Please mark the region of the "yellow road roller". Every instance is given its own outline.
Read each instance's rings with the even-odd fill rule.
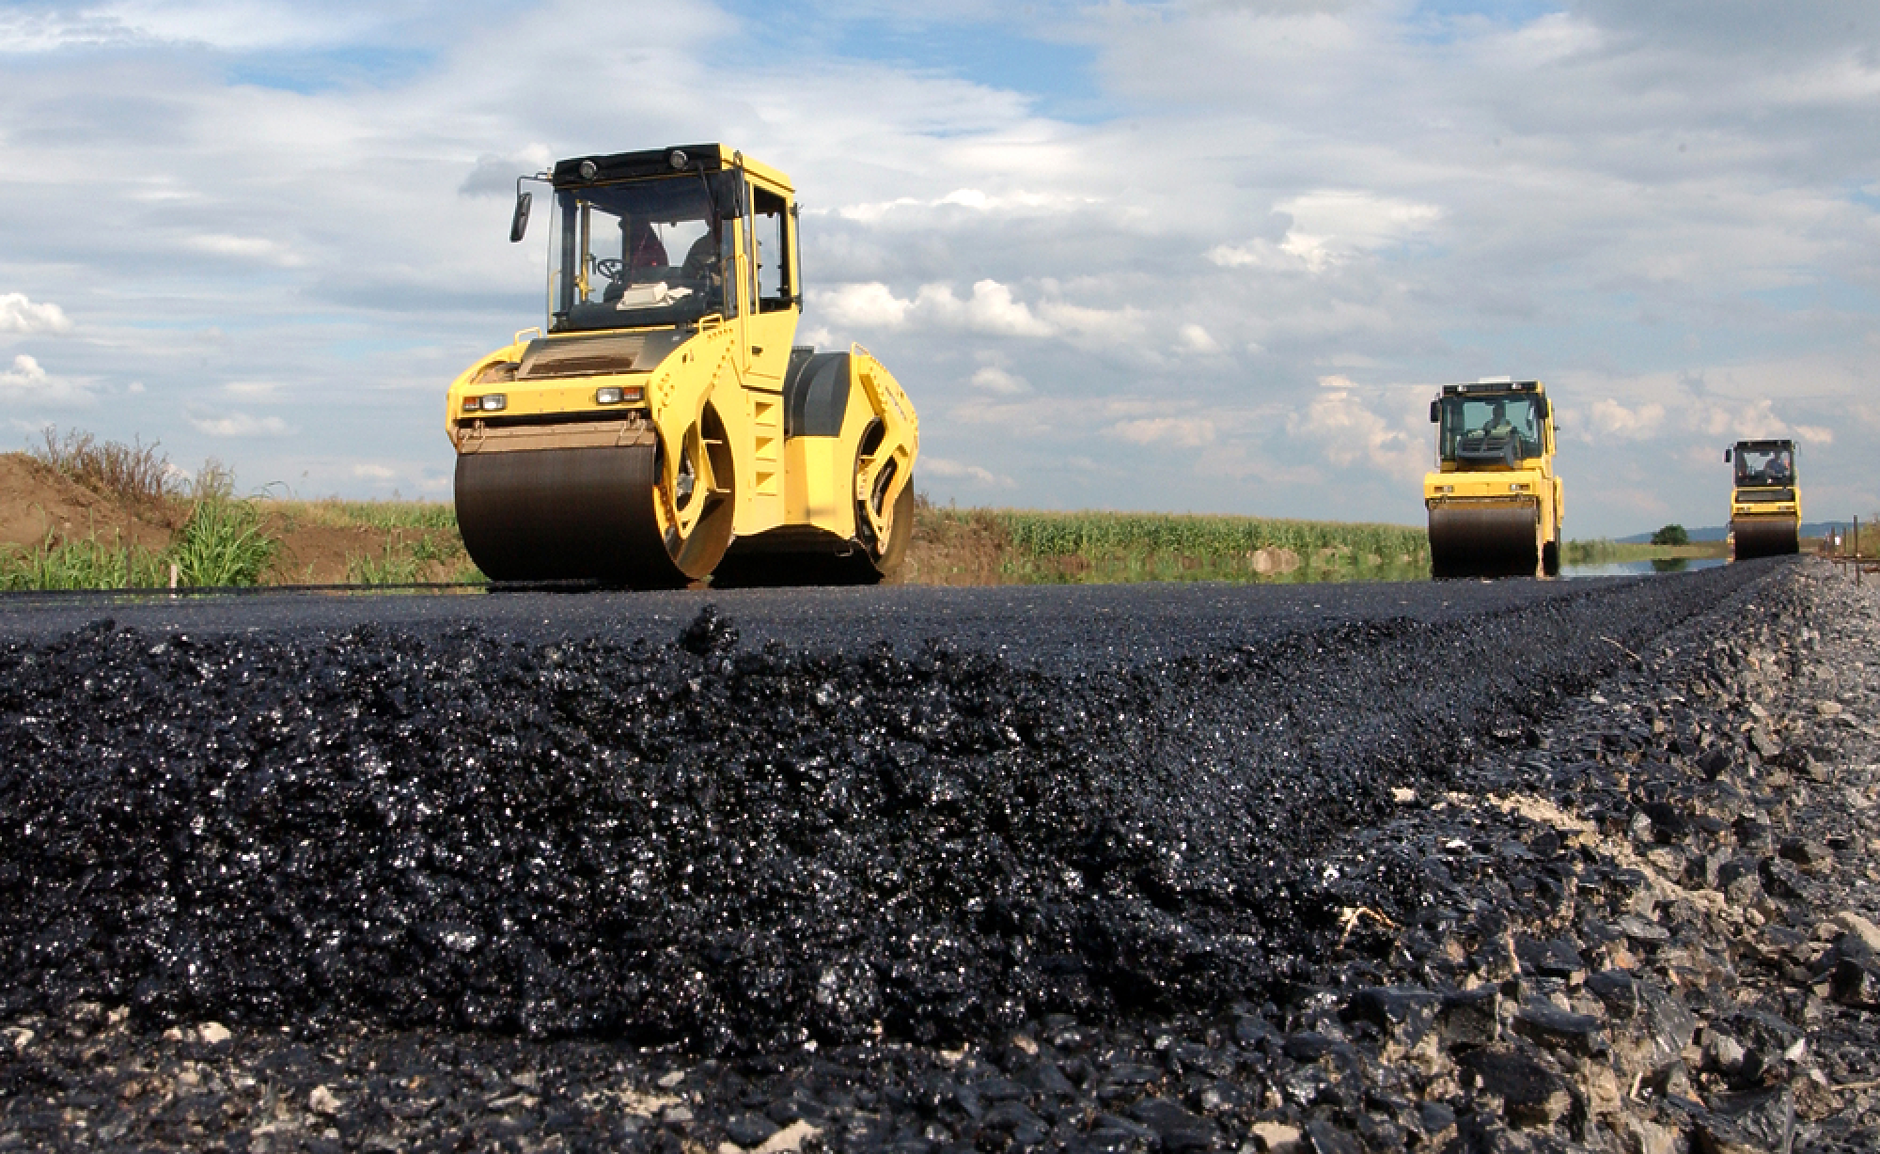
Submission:
[[[1801,503],[1795,464],[1795,448],[1792,440],[1746,440],[1737,442],[1723,454],[1726,463],[1734,463],[1734,482],[1731,500],[1730,534],[1732,558],[1738,560],[1800,552]]]
[[[584,582],[631,588],[677,587],[711,578],[714,584],[874,583],[896,573],[912,530],[919,420],[908,396],[887,369],[859,345],[823,352],[793,344],[803,301],[796,200],[787,176],[716,143],[566,159],[519,183],[510,240],[524,239],[537,181],[551,194],[546,321],[469,366],[449,388],[445,428],[456,451],[455,504],[465,548],[482,572],[497,583]]]
[[[1558,574],[1563,488],[1554,471],[1555,425],[1543,384],[1504,378],[1444,386],[1430,407],[1430,421],[1438,426],[1439,470],[1425,475],[1424,486],[1433,577],[1437,579]]]

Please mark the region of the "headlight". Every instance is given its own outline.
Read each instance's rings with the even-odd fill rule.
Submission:
[[[643,396],[643,389],[636,387],[604,386],[596,389],[595,402],[599,405],[613,405],[639,402]]]
[[[480,397],[478,406],[482,411],[489,412],[500,411],[506,408],[506,394],[495,393],[497,394],[486,394]]]

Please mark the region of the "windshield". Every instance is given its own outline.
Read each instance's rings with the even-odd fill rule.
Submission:
[[[1542,423],[1539,400],[1532,394],[1476,396],[1452,395],[1441,398],[1440,452],[1442,461],[1486,464],[1507,463],[1542,455]]]
[[[1761,448],[1739,447],[1735,454],[1736,486],[1788,485],[1794,481],[1792,451],[1785,448]]]
[[[710,314],[733,315],[736,301],[725,298],[724,256],[731,251],[731,230],[735,215],[734,183],[717,176],[711,190],[696,172],[653,180],[556,190],[550,270],[550,332],[562,332],[682,323]]]

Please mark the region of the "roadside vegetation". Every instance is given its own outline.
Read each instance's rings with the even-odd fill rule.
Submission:
[[[101,442],[88,433],[47,431],[27,455],[34,469],[63,480],[87,494],[84,524],[47,525],[42,538],[33,544],[0,546],[0,590],[218,587],[318,583],[397,584],[475,579],[478,575],[464,552],[448,503],[281,500],[268,494],[238,494],[232,472],[211,460],[193,474],[172,464],[157,444]]]
[[[911,583],[956,584],[1032,584],[1185,581],[1295,582],[1420,579],[1428,575],[1427,542],[1423,528],[1224,516],[978,509],[935,506],[919,502],[906,579]]]
[[[101,506],[125,515],[115,521],[88,508],[85,521],[48,527],[38,542],[0,546],[0,590],[27,590],[324,584],[403,585],[481,580],[463,547],[449,502],[284,499],[267,493],[241,495],[230,472],[212,460],[192,474],[173,465],[156,444],[100,442],[86,432],[48,433],[28,454],[33,466],[101,498]],[[903,579],[906,583],[952,585],[1114,583],[1154,581],[1305,582],[1425,579],[1430,565],[1424,527],[1220,516],[939,507],[921,497]],[[1682,526],[1666,525],[1645,545],[1601,539],[1566,541],[1562,561],[1571,566],[1647,561],[1665,564],[1725,556],[1724,542],[1691,542]]]

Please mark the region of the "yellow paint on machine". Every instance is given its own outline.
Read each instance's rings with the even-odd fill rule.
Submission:
[[[473,559],[497,580],[589,579],[628,585],[680,584],[716,573],[721,581],[880,580],[893,575],[911,530],[919,419],[907,394],[884,365],[857,344],[830,354],[793,345],[803,302],[794,191],[784,175],[719,144],[569,159],[537,177],[552,198],[548,321],[468,366],[446,392],[446,430],[458,454],[458,515]],[[608,502],[612,537],[588,541],[579,518],[554,506],[564,492],[569,500]],[[519,194],[513,240],[525,232],[533,194]]]
[[[1433,576],[1437,578],[1558,574],[1565,487],[1555,472],[1556,429],[1551,405],[1542,382],[1500,378],[1442,387],[1430,408],[1430,419],[1438,428],[1438,469],[1424,476],[1423,493],[1428,514]]]

